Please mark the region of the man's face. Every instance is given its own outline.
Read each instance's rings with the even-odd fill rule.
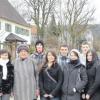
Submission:
[[[88,51],[90,49],[88,44],[84,44],[86,45],[82,45],[81,49],[83,54],[86,54]]]
[[[39,53],[43,52],[43,48],[42,43],[41,45],[40,43],[36,45],[36,51]]]
[[[67,56],[68,52],[68,47],[61,47],[60,50],[60,54],[63,56]]]

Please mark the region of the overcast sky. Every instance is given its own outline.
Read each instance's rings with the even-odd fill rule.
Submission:
[[[89,0],[89,8],[92,7],[94,7],[96,10],[94,14],[94,22],[92,23],[99,23],[100,25],[100,0]],[[19,1],[20,2],[24,0],[9,0],[10,2],[17,1],[18,2]]]
[[[91,6],[95,8],[96,10],[94,14],[94,21],[95,23],[99,23],[100,25],[100,0],[89,0]]]

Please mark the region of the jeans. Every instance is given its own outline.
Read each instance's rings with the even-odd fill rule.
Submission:
[[[0,95],[0,100],[10,100],[10,94],[6,94],[1,96]]]

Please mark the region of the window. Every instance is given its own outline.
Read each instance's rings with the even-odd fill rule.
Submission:
[[[10,32],[11,32],[11,25],[7,23],[5,25],[5,31]]]
[[[15,33],[18,34],[27,35],[28,37],[29,33],[29,30],[15,26]]]

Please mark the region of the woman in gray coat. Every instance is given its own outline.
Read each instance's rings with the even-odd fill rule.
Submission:
[[[34,64],[32,60],[30,60],[32,59],[28,57],[29,53],[28,55],[28,47],[25,45],[21,45],[19,46],[17,51],[18,51],[19,58],[17,58],[14,62],[14,68],[15,66],[14,71],[15,76],[14,89],[14,100],[31,100],[36,99],[36,95],[37,83],[36,79],[37,75],[36,73]]]
[[[70,53],[70,62],[66,66],[64,70],[64,78],[62,88],[62,95],[61,99],[64,100],[80,100],[81,92],[82,90],[85,86],[87,82],[87,76],[85,67],[80,63],[79,58],[79,52],[75,49],[73,49]]]

